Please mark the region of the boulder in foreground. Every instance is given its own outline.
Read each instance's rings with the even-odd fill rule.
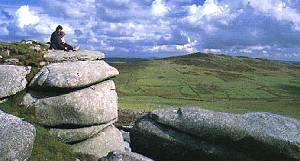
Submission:
[[[19,118],[6,113],[0,111],[0,160],[3,161],[16,161],[14,160],[22,161],[28,159],[31,155],[32,150],[36,132],[34,126],[27,122],[23,121]]]
[[[211,161],[224,160],[243,161],[241,160],[270,161],[300,161],[300,121],[290,118],[274,114],[261,112],[241,114],[234,114],[219,112],[215,112],[198,108],[186,108],[178,109],[168,108],[154,111],[148,115],[139,120],[131,132],[131,143],[133,151],[143,154],[156,160],[196,160]]]

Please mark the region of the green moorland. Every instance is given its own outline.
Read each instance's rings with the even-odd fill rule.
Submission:
[[[170,106],[197,106],[218,111],[236,112],[241,113],[251,111],[266,111],[284,115],[300,119],[300,64],[294,63],[285,63],[260,59],[255,59],[243,57],[231,57],[231,56],[195,53],[190,55],[154,60],[121,57],[109,58],[105,60],[120,71],[120,75],[114,79],[116,84],[119,97],[119,109],[142,109],[149,111]],[[10,98],[4,103],[0,104],[0,110],[10,113],[21,118],[33,124],[36,128],[37,132],[32,154],[30,161],[43,161],[74,160],[74,154],[70,151],[70,146],[61,142],[49,133],[49,130],[39,125],[34,115],[34,111],[21,106],[19,104],[25,92],[22,92]],[[0,64],[5,64],[5,59],[16,58],[20,60],[16,65],[28,65],[32,66],[32,73],[27,77],[29,82],[33,75],[40,67],[39,62],[43,61],[42,50],[48,47],[46,45],[38,42],[30,44],[18,43],[5,43],[0,42],[0,55],[4,58],[0,60]],[[129,122],[133,119],[120,117],[120,124]],[[40,45],[41,50],[35,50],[32,46]],[[11,51],[9,55],[4,51],[8,49]]]
[[[245,57],[237,57],[204,53],[196,53],[187,55],[147,61],[135,59],[135,61],[128,62],[128,59],[124,59],[123,64],[119,57],[117,63],[112,59],[107,59],[109,63],[120,71],[120,75],[114,79],[116,83],[119,97],[119,108],[124,109],[142,109],[149,111],[170,106],[196,106],[217,111],[240,113],[258,111],[270,112],[300,119],[300,65],[285,63],[263,59],[257,59]]]

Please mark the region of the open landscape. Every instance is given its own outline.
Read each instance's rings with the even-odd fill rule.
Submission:
[[[119,105],[121,109],[142,109],[147,111],[151,111],[158,108],[162,108],[170,106],[184,107],[191,106],[196,106],[217,111],[231,112],[240,113],[254,111],[261,111],[270,112],[300,119],[300,66],[286,62],[280,62],[263,59],[258,59],[246,57],[237,57],[205,53],[194,53],[188,55],[168,58],[147,60],[143,59],[117,58],[109,58],[106,60],[120,71],[120,75],[114,79],[116,83],[119,97]]]
[[[156,59],[146,59],[122,57],[116,57],[106,58],[105,61],[119,70],[120,74],[114,79],[117,89],[119,105],[119,120],[116,125],[119,126],[133,124],[136,119],[135,115],[122,115],[122,111],[133,110],[149,112],[158,109],[169,107],[194,107],[207,109],[224,112],[242,113],[258,111],[269,112],[286,116],[300,120],[300,65],[294,62],[275,61],[264,59],[258,59],[246,57],[238,57],[209,53],[193,53],[188,55]],[[9,98],[6,102],[0,104],[0,109],[5,112],[15,115],[35,125],[37,132],[32,154],[29,161],[48,160],[74,160],[74,155],[70,148],[70,146],[59,141],[56,137],[51,135],[48,129],[40,125],[36,119],[34,111],[26,108],[20,104],[26,91],[23,91],[14,96]],[[9,48],[11,52],[8,57],[2,52],[2,64],[11,64],[31,66],[33,71],[26,77],[29,82],[35,73],[41,68],[40,62],[44,61],[42,55],[44,49],[37,50],[33,50],[32,47],[38,44],[10,43],[2,43],[2,48]],[[8,62],[4,60],[18,59],[18,62]],[[45,44],[40,45],[46,48]]]
[[[300,161],[300,1],[282,0],[148,0],[144,1],[136,0],[50,0],[0,0],[0,161],[167,161]]]

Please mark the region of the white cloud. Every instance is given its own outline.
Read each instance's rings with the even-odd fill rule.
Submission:
[[[162,0],[155,0],[154,2],[153,0],[152,7],[152,14],[156,16],[162,16],[166,15],[169,11],[169,9],[166,5]]]
[[[25,27],[23,26],[34,25],[40,22],[40,18],[36,15],[35,14],[33,11],[30,11],[29,6],[21,6],[16,12],[16,19],[18,27],[23,28]]]
[[[181,45],[176,45],[176,49],[179,51],[183,52],[184,53],[188,53],[195,52],[198,50],[195,48],[195,44],[196,46],[198,42],[197,40],[192,40],[186,33],[182,32],[181,35],[186,37],[187,39],[187,41],[188,43]]]
[[[281,0],[244,0],[244,4],[250,5],[252,7],[257,11],[269,16],[274,17],[278,20],[281,21],[285,21],[292,22],[294,25],[294,29],[298,31],[300,31],[300,13],[295,9],[287,5],[287,3]]]
[[[264,46],[260,45],[256,45],[254,46],[250,46],[246,49],[254,50],[258,50],[271,49],[271,46],[266,45]]]
[[[230,21],[234,20],[242,11],[243,10],[238,10],[234,12],[231,10],[230,6],[226,3],[225,2],[221,3],[216,0],[206,0],[203,5],[198,5],[194,4],[188,7],[188,14],[189,14],[185,19],[186,21],[192,25],[201,27],[203,29],[207,32],[210,33],[217,31],[216,23],[217,24],[228,25]]]
[[[193,14],[195,14],[197,13],[201,14],[198,16],[217,16],[221,15],[224,11],[228,10],[228,6],[226,7],[220,6],[216,4],[215,0],[207,0],[202,7],[198,8],[195,4],[190,7],[190,13]],[[200,13],[199,12],[199,9],[203,9],[200,12]]]
[[[188,18],[191,23],[196,23],[200,21],[206,20],[210,20],[216,18],[229,18],[231,13],[230,10],[229,6],[226,4],[222,5],[218,4],[219,3],[214,0],[206,0],[203,5],[201,5],[197,6],[196,3],[189,7],[189,16]]]
[[[83,49],[91,49],[102,50],[108,54],[117,53],[122,53],[135,56],[151,54],[149,56],[159,53],[163,56],[172,55],[172,53],[185,53],[197,51],[223,52],[225,51],[234,53],[237,55],[242,52],[243,55],[259,56],[272,55],[272,53],[285,53],[290,54],[300,50],[298,48],[300,40],[300,5],[293,1],[287,0],[239,0],[235,1],[227,0],[206,0],[202,3],[189,0],[177,0],[173,1],[167,0],[84,0],[80,1],[76,0],[42,0],[39,5],[28,2],[29,6],[1,9],[0,16],[1,21],[0,26],[0,40],[7,40],[11,39],[16,40],[28,38],[44,41],[49,41],[49,36],[55,29],[58,24],[62,25],[67,34],[65,39],[69,42],[78,44]],[[278,57],[278,55],[274,54],[272,58]],[[282,51],[277,49],[282,47]]]
[[[9,29],[8,31],[7,27],[3,26],[2,28],[0,25],[0,36],[5,36],[9,34]]]
[[[96,12],[96,0],[84,0],[80,1],[76,0],[50,0],[52,1],[46,0],[42,0],[42,4],[43,3],[48,6],[47,10],[55,12],[51,14],[56,14],[56,16],[61,16],[77,18],[82,18],[90,16],[91,16],[92,13],[94,15]]]
[[[203,52],[215,53],[219,53],[223,51],[220,49],[203,49]]]
[[[268,45],[263,45],[265,46],[261,45],[256,45],[254,46],[249,46],[243,49],[239,49],[238,51],[242,53],[246,53],[251,54],[255,52],[259,52],[263,54],[267,54],[268,52],[266,51],[272,49],[272,47]]]
[[[190,53],[198,51],[192,46],[194,45],[190,44],[186,44],[184,45],[176,45],[176,49],[179,51],[180,51],[184,53]]]
[[[60,24],[63,26],[66,33],[72,35],[74,34],[74,30],[70,27],[70,25],[66,23],[61,20],[54,20],[46,14],[42,13],[38,13],[42,11],[36,10],[33,9],[35,8],[31,8],[27,5],[19,7],[15,12],[15,16],[14,19],[16,27],[22,30],[18,31],[19,30],[15,31],[21,34],[19,35],[29,35],[33,33],[36,34],[47,35],[47,37],[54,31],[56,27]],[[46,37],[41,38],[44,40],[45,38]]]
[[[244,53],[252,53],[253,51],[254,50],[246,49],[240,49],[239,52]]]
[[[173,52],[177,51],[177,45],[156,45],[154,46],[150,47],[152,48],[147,48],[143,50],[146,51],[150,51],[159,53],[160,51],[160,53],[163,52]]]

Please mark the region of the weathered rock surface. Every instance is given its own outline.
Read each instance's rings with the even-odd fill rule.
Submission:
[[[21,120],[21,119],[6,113],[0,111],[0,160],[3,161],[13,161],[17,160],[21,161],[25,160],[29,158],[31,154],[34,141],[35,137],[35,130],[34,126],[29,123],[26,122]]]
[[[50,131],[54,136],[56,136],[62,141],[66,143],[78,142],[81,141],[85,140],[94,136],[107,127],[111,125],[115,122],[116,122],[116,119],[113,120],[107,123],[100,125],[93,126],[87,127],[78,128],[70,129],[65,129],[51,128]]]
[[[128,142],[129,144],[130,142],[130,132],[125,132],[127,131],[120,130],[122,134],[124,141]]]
[[[153,161],[152,159],[148,158],[137,153],[131,152],[118,151],[114,151],[112,152],[111,152],[105,157],[98,160],[99,161]]]
[[[5,59],[4,62],[6,64],[18,64],[20,62],[19,59],[15,58],[11,58],[9,59]]]
[[[283,160],[288,161],[300,161],[300,122],[297,120],[269,113],[247,113],[242,115],[210,111],[197,108],[184,108],[182,109],[167,109],[157,110],[145,117],[139,120],[131,132],[131,146],[133,150],[143,154],[157,160],[187,160],[192,160],[194,159],[207,161],[218,160],[236,160],[275,161]]]
[[[115,76],[119,74],[118,70],[112,67],[102,60],[98,61],[80,61],[74,62],[54,63],[44,67],[35,75],[30,84],[30,87],[36,89],[40,89],[44,88],[48,89],[53,88],[79,88],[86,87],[104,80]]]
[[[116,151],[121,150],[119,151],[124,151],[124,144],[122,136],[119,130],[113,126],[109,126],[99,133],[95,137],[91,138],[79,143],[72,145],[72,148],[75,153],[80,160],[85,161],[96,161],[101,158],[105,156],[110,152],[112,151]]]
[[[130,146],[129,142],[124,141],[124,150],[130,152],[133,150],[131,149]]]
[[[104,53],[103,53],[99,51],[81,50],[79,51],[72,52],[58,51],[50,51],[45,53],[44,55],[44,59],[48,62],[54,62],[71,61],[75,61],[96,60],[100,60],[104,58]]]
[[[231,148],[227,148],[224,146],[217,146],[212,143],[202,140],[196,137],[191,136],[183,132],[181,132],[160,124],[154,121],[147,116],[145,116],[138,121],[135,126],[130,133],[131,145],[132,151],[142,154],[151,158],[158,161],[172,160],[173,161],[193,161],[197,160],[202,161],[218,161],[222,160],[243,161],[254,161],[242,153],[231,150]]]
[[[23,100],[22,104],[26,106],[31,106],[35,108],[35,114],[37,118],[42,125],[49,126],[53,127],[61,125],[93,126],[102,124],[108,122],[117,118],[117,94],[115,90],[115,85],[112,80],[108,80],[92,86],[83,89],[68,93],[64,94],[56,94],[52,95],[48,93],[42,92],[34,92],[32,91],[26,94]]]
[[[15,94],[25,89],[27,83],[26,79],[26,75],[30,72],[30,68],[20,66],[10,65],[0,65],[0,79],[1,77],[0,86],[0,98],[2,98],[10,96]]]

